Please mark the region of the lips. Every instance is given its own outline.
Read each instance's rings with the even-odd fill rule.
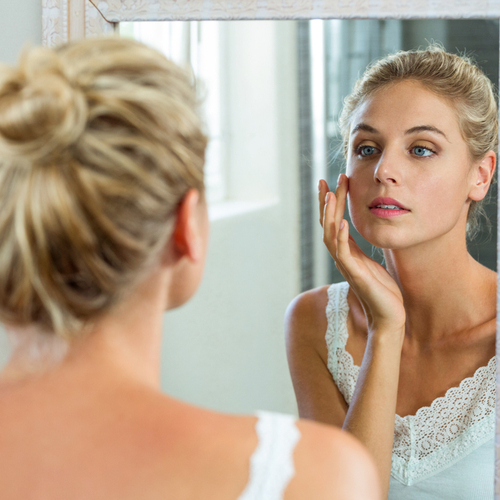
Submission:
[[[375,199],[370,203],[369,207],[369,211],[375,216],[382,219],[389,219],[401,216],[410,213],[410,210],[400,202],[392,198],[380,197]]]
[[[369,206],[370,209],[374,208],[378,208],[392,210],[398,210],[411,211],[400,202],[392,198],[382,197],[378,197],[371,202]]]

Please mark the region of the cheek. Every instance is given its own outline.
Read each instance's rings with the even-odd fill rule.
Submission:
[[[465,187],[463,182],[450,182],[449,178],[444,179],[430,179],[426,182],[415,185],[411,192],[419,202],[418,205],[420,211],[426,214],[430,217],[438,217],[445,218],[448,216],[454,219],[464,208],[467,196]]]
[[[359,231],[358,225],[359,226],[362,215],[366,210],[367,204],[370,200],[366,201],[369,196],[367,192],[367,188],[370,183],[370,179],[363,179],[363,177],[359,171],[352,171],[348,172],[349,178],[348,208],[350,217],[355,227]]]
[[[350,190],[348,197],[348,210],[350,218],[356,229],[359,231],[359,226],[362,216],[365,203],[363,203],[358,195],[355,191]]]

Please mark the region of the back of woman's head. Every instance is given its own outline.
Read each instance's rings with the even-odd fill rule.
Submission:
[[[445,99],[454,107],[463,139],[467,144],[472,161],[481,160],[489,150],[498,151],[498,111],[492,84],[485,74],[468,58],[448,53],[436,44],[425,50],[409,51],[401,51],[378,61],[367,69],[363,76],[357,82],[352,93],[346,98],[339,122],[343,139],[344,153],[347,158],[350,126],[353,114],[361,103],[383,87],[406,80],[416,81],[435,94]],[[481,204],[473,200],[470,206],[468,219],[469,235],[477,231]]]
[[[35,326],[41,330],[67,336],[75,334],[87,323],[105,313],[131,289],[155,260],[170,237],[177,205],[191,187],[203,192],[203,170],[206,141],[198,115],[196,92],[189,75],[154,50],[131,40],[116,38],[87,40],[63,46],[56,50],[37,48],[25,51],[17,68],[0,67],[0,321],[19,326]]]

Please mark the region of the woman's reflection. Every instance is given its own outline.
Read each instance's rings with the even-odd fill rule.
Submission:
[[[345,102],[340,121],[347,164],[346,175],[341,175],[334,195],[323,180],[319,186],[320,216],[324,229],[324,240],[346,282],[305,292],[290,304],[286,323],[289,363],[301,417],[345,427],[373,452],[389,499],[493,499],[494,451],[496,273],[475,261],[467,252],[467,237],[476,231],[478,215],[493,178],[498,141],[497,108],[490,80],[471,62],[433,46],[424,51],[401,52],[382,60],[367,70]],[[343,218],[347,198],[353,226],[368,242],[383,249],[386,269],[365,255],[350,236],[348,224]]]

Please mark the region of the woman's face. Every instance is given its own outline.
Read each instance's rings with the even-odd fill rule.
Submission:
[[[381,89],[361,104],[354,113],[351,122],[347,163],[347,174],[349,178],[349,209],[354,226],[363,237],[375,246],[393,249],[406,248],[447,235],[465,238],[466,223],[469,204],[469,194],[475,182],[474,175],[467,145],[461,135],[455,111],[447,101],[435,95],[417,82],[404,81]]]

